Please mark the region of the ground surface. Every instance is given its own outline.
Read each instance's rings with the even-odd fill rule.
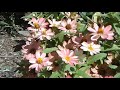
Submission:
[[[18,43],[14,40],[19,40],[23,38],[19,37],[15,38],[7,35],[8,34],[2,34],[4,35],[0,35],[0,77],[3,78],[17,78],[22,76],[22,74],[18,72],[17,68],[20,66],[16,63],[20,63],[22,59],[21,51],[15,52],[14,49],[15,51],[14,45],[15,47]]]

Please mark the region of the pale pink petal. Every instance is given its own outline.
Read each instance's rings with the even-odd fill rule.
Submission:
[[[37,22],[36,18],[32,18],[31,22],[36,23]]]
[[[69,57],[73,56],[74,54],[73,50],[71,53],[70,51]]]
[[[47,53],[42,53],[40,57],[43,58],[45,58],[46,54]]]
[[[84,47],[88,47],[88,43],[84,42],[82,44]]]
[[[40,24],[45,22],[45,18],[39,18],[38,21]]]
[[[107,39],[108,35],[106,34],[102,34],[101,37],[103,39]]]
[[[68,19],[67,22],[67,24],[70,24],[71,23],[71,19]]]
[[[49,41],[51,38],[51,36],[46,36],[46,37]]]
[[[37,50],[36,53],[36,57],[37,59],[40,58],[40,50]]]
[[[112,28],[112,27],[113,26],[109,25],[105,27],[104,30],[107,34]]]
[[[94,27],[97,32],[99,27],[96,23],[95,24],[94,22]]]
[[[88,51],[88,48],[83,46],[79,47],[84,50],[82,51]]]
[[[113,40],[114,39],[113,35],[108,35],[107,39],[109,40]]]
[[[37,67],[39,65],[37,64],[33,64],[29,66],[29,69],[32,69]]]
[[[48,21],[50,24],[54,24],[53,23],[49,18]]]
[[[91,38],[92,41],[97,41],[100,36],[101,35],[93,35]]]
[[[36,58],[30,58],[29,61],[31,63],[36,63]]]

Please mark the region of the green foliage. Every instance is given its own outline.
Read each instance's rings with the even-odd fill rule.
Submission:
[[[113,77],[116,78],[120,78],[120,73],[118,73]]]
[[[87,64],[92,64],[97,61],[100,60],[104,59],[107,55],[106,53],[99,53],[99,54],[92,56],[89,57],[87,61]]]
[[[53,47],[51,48],[47,48],[42,51],[45,53],[49,53],[57,50],[59,48]]]

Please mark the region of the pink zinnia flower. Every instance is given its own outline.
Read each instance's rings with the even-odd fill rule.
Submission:
[[[29,61],[32,65],[29,66],[29,69],[31,69],[35,68],[36,73],[37,72],[41,71],[44,67],[51,66],[52,64],[52,62],[50,62],[48,56],[47,58],[45,53],[41,53],[38,49],[35,54],[35,58],[30,58]]]
[[[65,21],[61,21],[61,25],[57,28],[61,30],[62,30],[66,32],[75,33],[77,32],[76,27],[77,29],[77,25],[76,20],[74,20],[68,19],[67,21],[63,20]]]
[[[80,60],[77,58],[79,57],[74,55],[74,51],[64,48],[60,46],[58,46],[59,50],[56,51],[60,57],[61,57],[64,62],[71,65],[72,66],[78,64],[78,60]]]
[[[83,42],[81,47],[80,48],[84,50],[82,51],[89,51],[90,53],[90,55],[96,54],[100,52],[100,45],[96,44],[94,44],[94,42],[89,43],[85,42]]]
[[[27,23],[29,24],[33,27],[28,27],[28,30],[30,30],[34,32],[37,31],[41,28],[45,28],[48,24],[46,21],[45,23],[46,19],[45,18],[41,18],[35,19],[37,18],[32,18],[32,20]]]
[[[90,40],[97,41],[97,40],[100,36],[102,39],[114,40],[113,39],[114,34],[113,31],[110,31],[112,27],[113,26],[109,25],[105,27],[104,26],[100,27],[95,23],[94,24],[94,28],[88,27],[88,30],[93,33],[90,35],[94,35],[90,38],[92,39]]]
[[[61,21],[56,21],[56,19],[50,20],[49,18],[48,20],[50,24],[49,27],[58,27],[60,25]]]
[[[44,28],[41,28],[41,29],[37,34],[36,32],[36,37],[41,40],[45,40],[46,39],[50,40],[54,35],[54,31],[53,33],[51,29],[46,30],[48,29]]]

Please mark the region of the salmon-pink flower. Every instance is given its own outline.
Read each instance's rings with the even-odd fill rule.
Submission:
[[[41,18],[35,19],[37,18],[31,18],[33,19],[29,21],[28,24],[29,24],[33,27],[29,27],[26,29],[33,31],[33,32],[37,31],[41,28],[45,28],[48,24],[46,21],[45,23],[46,19],[45,18]]]
[[[97,41],[97,40],[100,36],[102,39],[114,40],[113,39],[114,34],[113,31],[111,31],[112,26],[110,25],[109,25],[105,27],[104,26],[100,27],[95,23],[94,22],[94,27],[93,28],[89,27],[88,26],[88,31],[92,32],[91,36],[92,35],[94,35],[90,38],[92,39],[90,40]]]
[[[66,32],[75,33],[77,32],[76,27],[77,29],[77,24],[76,20],[74,20],[68,19],[67,21],[63,20],[62,22],[61,20],[61,25],[57,28],[61,30],[62,30]]]
[[[51,29],[46,30],[48,29],[44,28],[41,28],[41,30],[40,31],[36,33],[36,37],[41,40],[46,40],[44,39],[50,40],[54,35],[54,31],[53,33]]]
[[[82,51],[89,51],[90,53],[90,55],[96,54],[100,52],[100,45],[96,44],[94,44],[94,42],[89,43],[85,42],[83,42],[81,47],[80,48],[84,50]]]
[[[45,53],[41,53],[40,49],[39,51],[38,49],[35,54],[35,58],[30,58],[29,61],[32,65],[29,66],[29,69],[34,69],[34,67],[36,72],[42,71],[41,70],[45,67],[53,65],[52,64],[52,62],[50,62],[48,56],[47,58]]]
[[[60,25],[61,21],[56,21],[56,19],[50,20],[49,18],[48,20],[50,24],[49,27],[58,27]]]
[[[76,65],[77,63],[78,65],[78,59],[79,61],[78,56],[76,56],[74,55],[74,51],[72,50],[67,49],[60,46],[58,46],[59,50],[56,51],[60,57],[61,57],[64,62],[71,65],[72,66]]]

